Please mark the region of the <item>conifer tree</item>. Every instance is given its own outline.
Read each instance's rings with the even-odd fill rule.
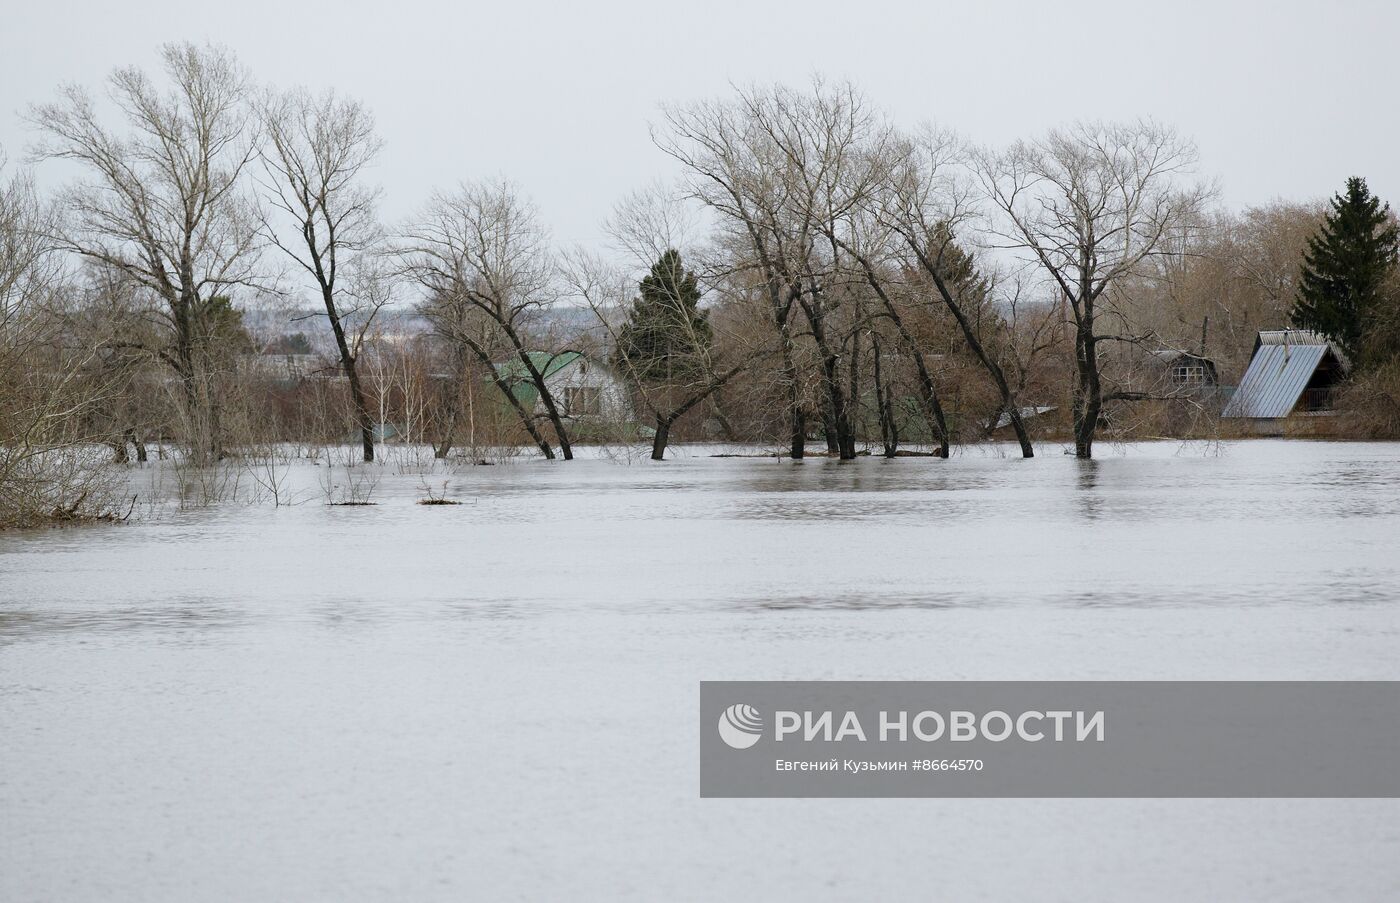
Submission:
[[[701,294],[694,274],[685,269],[679,251],[667,250],[639,283],[639,295],[633,302],[627,321],[620,330],[614,364],[640,381],[652,383],[684,380],[703,370],[703,355],[710,349],[712,330],[705,312],[697,309]]]
[[[1384,306],[1389,277],[1397,262],[1397,229],[1387,206],[1369,192],[1364,179],[1356,177],[1348,179],[1345,193],[1333,197],[1331,209],[1319,231],[1310,239],[1304,258],[1304,266],[1292,315],[1294,325],[1318,332],[1336,342],[1354,361],[1359,359],[1365,333]]]

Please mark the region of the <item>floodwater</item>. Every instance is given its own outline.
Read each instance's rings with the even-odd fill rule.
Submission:
[[[286,476],[292,507],[236,504],[155,510],[127,525],[0,535],[0,901],[826,899],[1392,900],[1400,896],[1400,800],[726,800],[698,798],[698,682],[705,679],[1400,679],[1400,445],[1258,441],[1220,446],[1145,445],[1102,450],[1102,460],[1078,463],[1050,445],[1032,462],[975,449],[951,460],[784,461],[692,455],[660,464],[637,460],[521,461],[436,474],[392,462],[374,470],[373,507],[326,506],[324,464],[296,463]],[[429,488],[463,504],[418,506]]]

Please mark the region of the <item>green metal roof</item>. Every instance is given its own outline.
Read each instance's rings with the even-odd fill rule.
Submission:
[[[509,360],[494,364],[496,371],[511,388],[512,393],[527,410],[533,410],[538,400],[538,392],[524,363],[516,357]],[[583,356],[579,351],[566,351],[555,353],[535,351],[526,353],[534,367],[546,378],[565,368]]]
[[[557,353],[538,352],[526,352],[532,364],[546,377],[552,375],[582,357],[582,353],[577,351],[565,351]],[[528,370],[523,362],[517,357],[494,365],[497,373],[509,382],[530,379]]]

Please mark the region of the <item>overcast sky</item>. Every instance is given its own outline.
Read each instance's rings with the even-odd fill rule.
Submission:
[[[1330,195],[1352,174],[1362,174],[1382,197],[1400,205],[1400,120],[1395,111],[1400,72],[1400,3],[1374,2],[1024,2],[713,2],[456,3],[451,0],[235,0],[229,3],[141,0],[136,3],[5,0],[0,22],[0,144],[14,161],[34,138],[19,116],[28,103],[51,98],[57,85],[68,80],[96,88],[114,66],[134,63],[155,69],[157,45],[170,40],[218,41],[233,48],[259,81],[335,87],[369,103],[387,144],[375,176],[386,189],[386,214],[394,219],[416,208],[431,188],[481,176],[507,175],[537,201],[560,243],[596,242],[602,220],[619,196],[671,171],[647,135],[659,103],[724,94],[730,82],[804,82],[814,72],[853,79],[901,123],[936,120],[978,141],[1000,143],[1078,118],[1155,117],[1174,124],[1200,143],[1204,174],[1218,178],[1230,205]]]

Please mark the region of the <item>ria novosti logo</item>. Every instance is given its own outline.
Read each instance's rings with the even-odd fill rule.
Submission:
[[[880,742],[903,743],[913,739],[927,743],[941,741],[964,742],[983,740],[998,743],[1012,738],[1031,743],[1105,741],[1105,710],[1028,710],[1017,713],[999,710],[921,710],[911,716],[910,710],[878,711],[878,734],[874,724],[863,723],[857,711],[813,710],[794,711],[778,709],[774,713],[774,741],[839,743],[847,740],[865,743],[872,735]],[[720,714],[717,727],[721,739],[733,749],[748,749],[759,743],[764,729],[764,719],[759,710],[748,704],[731,704]]]
[[[760,739],[763,728],[762,716],[755,707],[745,704],[734,704],[725,709],[718,720],[718,731],[720,736],[729,747],[736,749],[746,749],[756,744]]]

